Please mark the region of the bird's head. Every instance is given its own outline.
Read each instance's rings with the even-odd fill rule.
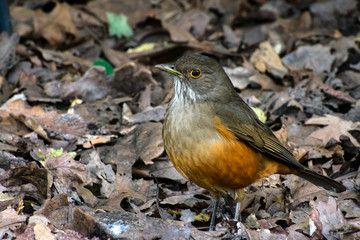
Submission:
[[[202,55],[186,55],[177,60],[174,65],[160,64],[155,66],[170,74],[174,82],[175,97],[183,98],[192,102],[205,101],[216,101],[229,95],[234,93],[233,85],[224,71],[217,61],[209,57]]]

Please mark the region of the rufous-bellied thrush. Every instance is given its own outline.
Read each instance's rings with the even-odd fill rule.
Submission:
[[[294,174],[330,191],[341,192],[347,190],[343,185],[325,176],[318,174],[297,162],[291,152],[280,143],[269,127],[262,123],[251,108],[241,98],[234,89],[233,85],[221,66],[212,58],[201,55],[186,55],[177,60],[174,66],[162,64],[155,66],[171,75],[174,83],[174,95],[168,106],[163,125],[163,138],[166,151],[175,168],[186,178],[199,186],[209,190],[216,201],[210,224],[210,231],[213,230],[215,214],[219,198],[226,193],[230,193],[239,204],[244,196],[244,188],[257,181],[272,174]],[[240,210],[238,203],[236,213]]]

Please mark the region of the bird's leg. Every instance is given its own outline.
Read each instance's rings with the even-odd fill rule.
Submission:
[[[214,229],[215,219],[217,208],[219,204],[219,199],[215,199],[215,202],[213,210],[211,219],[210,224],[209,231],[213,231]]]
[[[244,189],[237,189],[236,191],[235,189],[235,194],[234,198],[236,202],[237,202],[234,216],[234,220],[237,221],[241,221],[241,212],[240,214],[241,207],[241,203],[245,196],[245,194]]]
[[[237,202],[235,210],[234,219],[234,221],[238,222],[240,221],[241,223],[241,215],[240,211],[241,207],[241,202]]]

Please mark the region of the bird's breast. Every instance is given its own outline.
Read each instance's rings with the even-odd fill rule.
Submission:
[[[170,103],[167,112],[164,122],[163,133],[164,145],[168,155],[177,170],[186,178],[200,186],[214,192],[224,192],[245,187],[256,181],[257,175],[260,167],[258,159],[262,156],[244,143],[237,140],[233,134],[225,127],[212,111],[210,104],[178,104]]]

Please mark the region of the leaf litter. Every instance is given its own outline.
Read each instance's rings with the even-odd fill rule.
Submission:
[[[308,2],[290,1],[223,1],[215,0],[193,1],[132,1],[96,0],[79,2],[38,1],[14,2],[10,5],[14,35],[0,34],[0,136],[0,237],[6,239],[105,239],[109,238],[142,239],[353,239],[360,238],[360,198],[359,69],[359,11],[355,0],[333,0]],[[164,152],[161,135],[162,123],[167,105],[173,93],[171,80],[152,66],[159,63],[172,62],[186,53],[202,53],[217,58],[225,69],[239,94],[254,108],[264,115],[266,122],[300,162],[320,173],[341,181],[348,188],[346,192],[338,194],[328,192],[294,175],[273,175],[246,188],[246,196],[241,206],[242,224],[232,223],[234,203],[228,196],[221,199],[216,219],[217,231],[207,232],[213,204],[209,192],[187,181],[174,168]]]

